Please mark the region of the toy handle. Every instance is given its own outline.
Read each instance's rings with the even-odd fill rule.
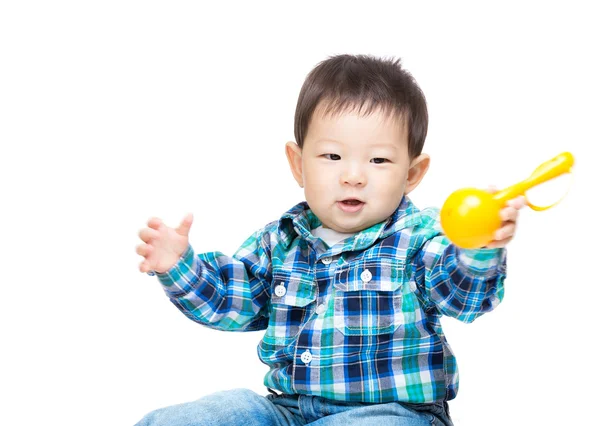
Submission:
[[[574,159],[572,154],[568,152],[560,154],[552,159],[540,165],[526,181],[528,184],[528,189],[531,187],[554,178],[565,173],[569,172],[574,163]]]
[[[547,210],[555,206],[561,202],[565,198],[569,191],[568,188],[559,199],[555,202],[547,206],[540,206],[533,204],[532,204],[528,198],[526,193],[524,194],[525,198],[525,202],[528,207],[535,211],[542,211]],[[572,179],[569,187],[569,189],[572,184]]]
[[[543,163],[525,180],[509,187],[494,194],[493,198],[504,204],[509,200],[520,195],[524,195],[527,190],[533,187],[570,171],[574,163],[574,156],[569,152],[563,152],[550,160]],[[559,201],[549,206],[542,207],[533,205],[527,200],[527,205],[537,211],[545,210],[559,203],[562,199],[562,197]]]

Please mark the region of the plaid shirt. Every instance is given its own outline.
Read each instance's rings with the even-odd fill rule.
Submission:
[[[418,210],[406,196],[399,207],[390,218],[330,247],[309,232],[322,224],[305,202],[298,204],[280,218],[254,233],[231,258],[217,251],[196,255],[190,246],[170,271],[157,275],[171,301],[190,319],[213,328],[231,331],[267,330],[258,346],[258,356],[270,369],[264,380],[265,386],[290,394],[309,394],[336,400],[379,403],[394,401],[421,403],[453,399],[458,389],[458,372],[455,358],[441,329],[440,318],[444,314],[468,323],[498,305],[502,298],[506,264],[504,249],[460,250],[441,234],[438,209]]]

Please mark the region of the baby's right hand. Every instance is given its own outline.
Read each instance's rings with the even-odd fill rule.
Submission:
[[[193,218],[192,214],[188,214],[176,229],[168,227],[158,218],[153,218],[148,221],[148,228],[144,228],[139,232],[139,236],[145,244],[141,244],[136,247],[136,253],[144,257],[139,267],[140,271],[145,273],[152,271],[159,273],[165,272],[175,265],[188,246],[188,236],[192,224]]]

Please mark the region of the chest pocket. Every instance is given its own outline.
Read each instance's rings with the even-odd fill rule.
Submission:
[[[263,339],[267,343],[278,345],[283,345],[287,344],[298,335],[307,318],[308,306],[316,300],[317,288],[312,274],[302,274],[295,272],[280,270],[274,272],[271,291],[271,304],[268,328]]]
[[[334,285],[335,289],[334,302],[334,326],[345,335],[351,336],[358,335],[376,335],[392,333],[405,323],[405,316],[403,312],[403,297],[402,290],[408,279],[404,264],[393,260],[385,261],[367,260],[345,267],[336,273]]]

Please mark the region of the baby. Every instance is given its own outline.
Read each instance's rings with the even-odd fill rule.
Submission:
[[[140,421],[139,425],[432,425],[452,425],[447,402],[457,396],[458,372],[455,357],[439,324],[443,314],[468,323],[497,306],[504,296],[505,246],[513,237],[522,199],[511,200],[500,213],[504,222],[492,242],[482,249],[466,250],[454,246],[441,232],[438,209],[417,209],[407,195],[417,187],[428,170],[430,157],[422,152],[429,122],[425,98],[412,76],[397,61],[364,56],[338,55],[321,62],[310,72],[300,92],[295,115],[295,142],[286,143],[286,154],[294,179],[304,190],[306,199],[249,237],[231,258],[219,252],[196,254],[187,241],[193,218],[189,214],[177,228],[170,228],[154,217],[141,232],[137,253],[144,257],[139,270],[156,275],[168,297],[188,318],[211,328],[233,331],[266,330],[258,346],[258,357],[270,368],[263,382],[270,392],[266,397],[244,389],[215,393],[193,402],[156,410]]]

